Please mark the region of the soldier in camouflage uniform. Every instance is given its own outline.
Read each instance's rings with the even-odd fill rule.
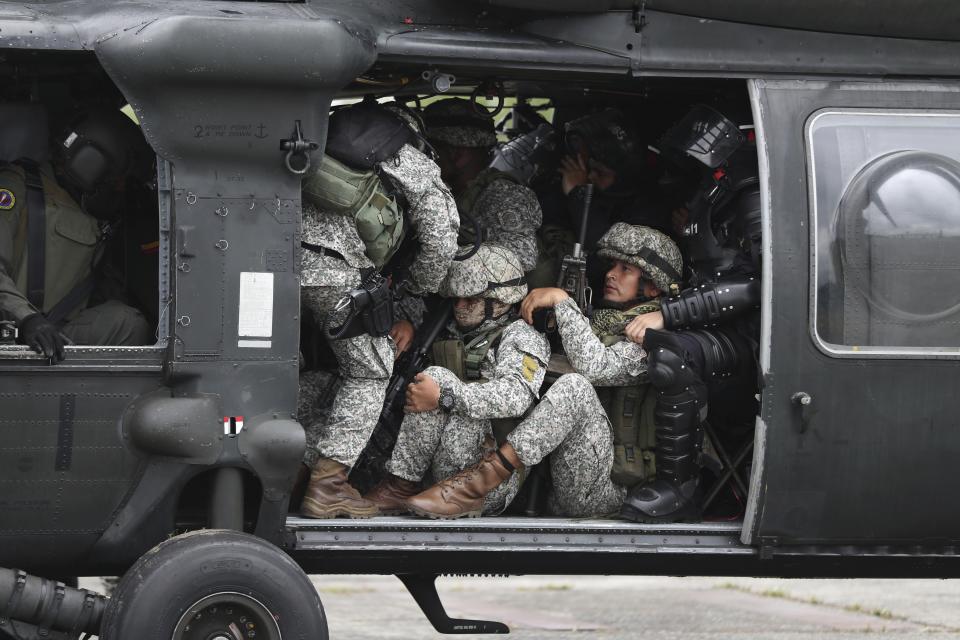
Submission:
[[[443,177],[455,195],[460,217],[460,244],[474,244],[475,220],[479,222],[483,235],[483,241],[498,244],[512,250],[519,258],[524,271],[532,270],[537,264],[538,252],[535,235],[541,224],[542,212],[535,193],[508,174],[489,167],[493,149],[497,141],[492,117],[475,108],[470,100],[453,98],[437,101],[423,109],[427,137],[436,150]]]
[[[538,398],[551,352],[546,338],[516,316],[516,305],[528,292],[518,258],[505,247],[483,244],[474,256],[453,263],[442,294],[455,298],[456,339],[434,343],[434,361],[445,366],[431,366],[417,376],[407,391],[404,419],[390,461],[385,465],[389,475],[365,496],[385,513],[406,512],[408,498],[415,502],[420,482],[429,471],[434,481],[450,477],[496,449],[493,423],[523,416]],[[516,495],[523,478],[516,474],[485,496],[485,500],[472,503],[463,515],[500,513]]]
[[[550,496],[551,511],[558,515],[581,517],[609,514],[619,509],[628,488],[613,481],[611,474],[614,464],[614,441],[610,418],[594,387],[630,387],[646,383],[646,354],[640,345],[624,340],[624,329],[632,318],[659,308],[659,298],[679,279],[682,263],[678,248],[667,236],[650,228],[617,223],[598,242],[600,255],[614,262],[605,278],[604,307],[598,310],[591,324],[564,290],[553,288],[534,289],[522,303],[521,314],[528,323],[537,309],[553,307],[564,350],[578,373],[562,375],[532,412],[508,436],[496,455],[488,455],[483,461],[408,501],[417,513],[455,517],[466,515],[461,505],[471,506],[518,471],[533,466],[549,454],[554,488]]]
[[[391,338],[363,335],[332,341],[330,345],[338,361],[340,378],[332,404],[317,411],[316,422],[307,425],[307,430],[316,442],[316,456],[302,508],[303,515],[310,517],[368,517],[377,514],[376,506],[365,500],[347,483],[347,472],[356,462],[376,426],[395,357],[395,347]],[[410,144],[404,144],[395,155],[381,163],[380,171],[390,177],[409,205],[404,215],[419,243],[419,250],[409,268],[407,290],[414,295],[435,294],[457,249],[456,241],[459,225],[454,199],[441,179],[438,165],[421,151]],[[324,211],[305,202],[303,217],[303,241],[322,249],[301,252],[301,302],[319,321],[326,319],[346,289],[361,285],[361,271],[375,266],[367,257],[355,223],[350,217]],[[301,392],[312,402],[318,402],[317,391],[309,385]],[[332,317],[327,320],[335,327],[347,317],[344,309],[344,317]]]

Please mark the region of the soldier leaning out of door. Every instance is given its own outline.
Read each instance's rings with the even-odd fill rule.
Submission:
[[[149,148],[135,124],[119,111],[94,112],[82,117],[53,149],[51,161],[46,161],[46,114],[32,105],[5,105],[12,117],[1,118],[0,133],[0,314],[16,323],[19,341],[57,362],[64,357],[64,345],[140,345],[152,342],[154,334],[141,312],[112,298],[91,306],[98,283],[94,272],[102,253],[102,244],[124,212],[124,191],[129,178],[150,172]]]

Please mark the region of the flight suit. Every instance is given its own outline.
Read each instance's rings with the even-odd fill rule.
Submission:
[[[100,227],[97,219],[87,214],[57,182],[49,165],[39,167],[45,202],[45,259],[43,312],[48,313],[78,285],[87,280],[99,258]],[[24,169],[18,165],[0,164],[0,310],[18,322],[37,311],[23,292],[27,291],[28,273],[28,200]],[[60,331],[77,345],[137,345],[152,344],[154,333],[140,311],[114,300],[87,309],[88,296],[84,296],[64,314]]]
[[[443,480],[479,461],[486,450],[494,447],[492,420],[519,417],[525,414],[539,396],[539,390],[544,380],[550,355],[549,343],[544,336],[521,320],[515,320],[503,328],[504,319],[486,321],[482,326],[463,337],[470,342],[485,335],[492,342],[479,365],[479,380],[475,382],[465,381],[466,375],[441,366],[431,366],[424,371],[442,387],[450,391],[455,399],[453,408],[448,414],[439,408],[433,411],[405,414],[392,455],[385,468],[388,472],[405,480],[420,482],[429,471],[435,481]],[[486,496],[483,507],[484,514],[498,513],[507,507],[519,490],[522,480],[518,473]]]
[[[329,409],[319,412],[315,422],[305,425],[309,438],[316,438],[319,456],[332,459],[349,467],[355,464],[376,426],[393,366],[395,348],[390,338],[363,335],[329,342],[338,362],[340,376],[339,387]],[[409,145],[404,145],[394,157],[382,162],[381,168],[403,192],[409,207],[404,215],[421,246],[409,268],[410,292],[416,295],[436,292],[457,249],[456,240],[459,226],[454,199],[441,179],[438,166],[421,152]],[[346,216],[323,211],[305,202],[303,216],[303,240],[340,255],[327,255],[312,251],[303,251],[301,258],[301,304],[310,310],[320,322],[328,317],[345,290],[361,285],[361,270],[374,267],[368,258],[354,221]],[[344,319],[339,317],[329,319],[335,327]],[[301,388],[301,394],[311,393],[310,388]],[[305,462],[315,459],[312,452]]]

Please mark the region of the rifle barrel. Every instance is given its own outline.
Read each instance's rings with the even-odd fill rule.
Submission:
[[[584,247],[586,242],[587,228],[589,217],[589,213],[592,202],[594,187],[593,183],[586,183],[585,188],[583,207],[581,214],[580,228],[578,238],[578,243],[581,248]]]

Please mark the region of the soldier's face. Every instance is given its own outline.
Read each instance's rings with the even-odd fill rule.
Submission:
[[[620,304],[629,302],[643,296],[649,298],[654,298],[660,295],[660,292],[652,282],[644,277],[644,273],[636,266],[619,261],[614,261],[612,266],[606,273],[604,286],[603,299],[609,303]]]
[[[484,318],[485,307],[483,298],[476,297],[462,298],[456,298],[454,306],[454,319],[459,328],[464,329],[470,329],[479,326]]]

